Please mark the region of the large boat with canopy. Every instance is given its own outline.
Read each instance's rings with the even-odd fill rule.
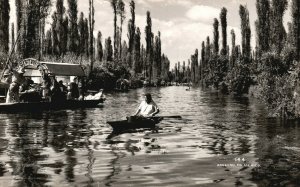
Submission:
[[[79,64],[63,63],[45,62],[41,62],[34,59],[26,59],[21,62],[18,65],[24,69],[24,74],[25,80],[30,83],[30,87],[24,95],[20,95],[20,101],[11,103],[0,103],[0,113],[11,112],[20,112],[48,110],[67,109],[80,108],[95,107],[104,102],[105,98],[102,92],[104,90],[96,91],[89,91],[85,89],[86,76],[83,67]],[[61,94],[56,100],[52,98],[46,94],[47,87],[52,89],[51,84],[45,84],[45,76],[51,81],[53,87],[53,80],[57,85],[58,81],[62,86],[66,88],[65,95]],[[77,85],[77,89],[82,91],[77,92],[78,98],[67,98],[67,93],[69,89],[76,81]],[[9,86],[10,85],[1,81],[0,87],[6,91],[2,91],[3,96],[0,96],[4,102]]]

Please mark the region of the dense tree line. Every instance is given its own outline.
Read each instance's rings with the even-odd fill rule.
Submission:
[[[100,30],[96,36],[94,36],[95,20],[94,0],[88,0],[89,10],[88,15],[78,11],[78,0],[57,0],[54,5],[48,0],[29,0],[25,1],[19,0],[15,0],[16,12],[16,31],[19,37],[17,44],[17,54],[22,58],[34,57],[43,60],[49,60],[79,63],[86,65],[88,74],[95,72],[94,78],[101,67],[107,70],[109,65],[116,69],[123,69],[124,71],[118,72],[114,79],[123,78],[131,78],[143,80],[151,84],[157,84],[162,80],[169,81],[169,74],[170,62],[165,54],[162,53],[161,44],[161,34],[159,31],[155,37],[152,31],[152,26],[151,15],[149,11],[146,14],[147,16],[145,32],[146,36],[145,41],[146,46],[142,45],[141,30],[135,23],[135,4],[134,0],[129,3],[130,17],[128,21],[127,32],[128,38],[122,38],[125,19],[126,7],[123,0],[111,0],[110,2],[112,9],[114,29],[113,37],[103,38]],[[9,0],[5,0],[0,2],[0,21],[0,51],[7,55],[9,48],[9,39],[11,39],[12,43],[16,40],[13,29],[10,37],[9,34],[9,6]],[[51,17],[50,29],[45,30],[46,25],[45,21],[47,17]],[[50,8],[55,9],[50,16]],[[66,2],[68,9],[64,8]],[[109,74],[113,72],[106,72]]]
[[[299,29],[300,11],[300,4],[298,0],[292,0],[290,5],[287,0],[256,0],[257,21],[255,21],[256,37],[256,47],[251,46],[251,32],[249,16],[249,12],[246,6],[240,5],[239,9],[241,36],[241,45],[236,44],[236,35],[234,30],[230,30],[231,40],[231,47],[227,46],[227,12],[226,8],[221,8],[220,18],[220,25],[217,18],[213,21],[213,39],[211,43],[209,36],[201,45],[201,58],[197,60],[197,52],[191,56],[191,62],[190,66],[180,66],[180,62],[176,64],[173,72],[174,80],[178,82],[191,82],[214,87],[222,91],[237,94],[249,93],[258,97],[267,103],[270,109],[272,114],[279,114],[285,116],[300,116],[300,90],[299,75],[300,71],[299,60],[299,39],[300,27]],[[283,17],[289,5],[291,8],[291,21],[286,29],[283,24]],[[221,27],[222,36],[221,49],[219,52],[219,24]],[[191,74],[187,73],[190,67]]]

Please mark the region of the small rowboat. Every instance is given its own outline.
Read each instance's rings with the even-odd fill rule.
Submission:
[[[182,119],[182,117],[180,116],[154,116],[154,117],[136,118],[130,119],[132,118],[130,118],[126,120],[114,121],[110,121],[106,122],[113,128],[113,131],[123,131],[135,129],[148,128],[153,128],[164,119],[167,118]]]
[[[114,131],[122,131],[132,129],[149,128],[154,128],[156,124],[160,123],[163,119],[163,117],[150,117],[148,118],[140,118],[132,120],[128,120],[112,121],[108,121],[107,123],[112,127]]]

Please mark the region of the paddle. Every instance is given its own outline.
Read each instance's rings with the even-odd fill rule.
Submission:
[[[173,115],[175,116],[160,116],[146,117],[147,118],[171,118],[178,119],[182,119],[182,117],[178,115]]]

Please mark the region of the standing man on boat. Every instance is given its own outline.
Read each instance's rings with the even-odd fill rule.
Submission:
[[[12,103],[19,102],[19,91],[20,87],[25,81],[24,75],[25,71],[23,67],[19,67],[21,68],[17,71],[12,69],[12,82],[9,87],[8,93],[7,94],[6,103]]]
[[[146,93],[148,94],[145,94],[145,100],[143,101],[142,102],[139,106],[135,114],[134,115],[134,116],[151,117],[157,114],[158,112],[159,114],[159,109],[155,102],[154,102],[150,93]]]

